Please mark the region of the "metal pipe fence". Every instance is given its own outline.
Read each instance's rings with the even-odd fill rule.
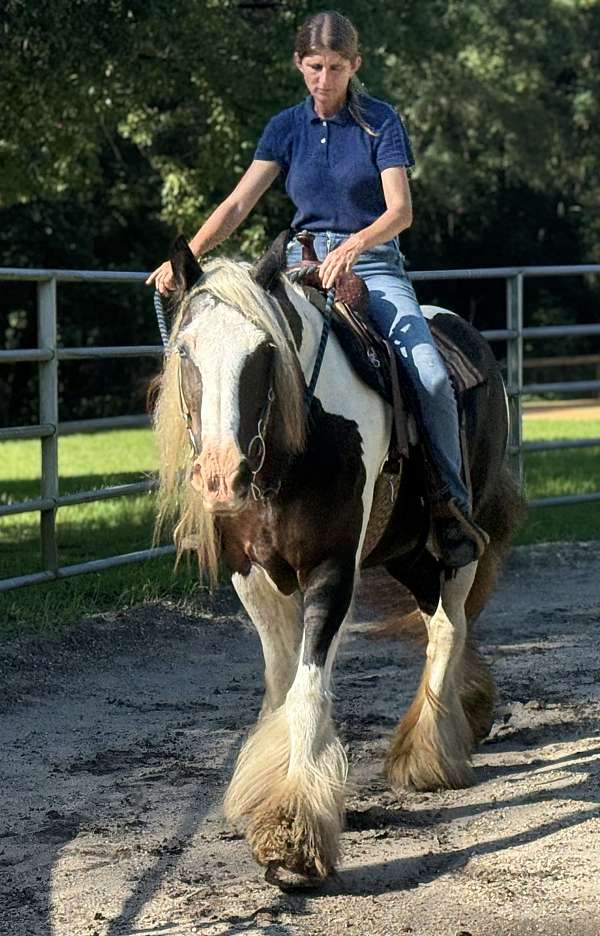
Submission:
[[[41,571],[0,580],[0,592],[37,583],[52,581],[174,553],[174,547],[170,545],[64,566],[59,564],[56,530],[56,516],[58,508],[150,491],[156,482],[149,480],[60,496],[58,461],[58,438],[69,434],[148,425],[148,416],[140,415],[59,422],[58,367],[60,362],[71,360],[108,359],[144,356],[157,357],[164,353],[161,345],[106,347],[64,348],[57,346],[57,284],[62,283],[98,283],[143,284],[147,274],[132,272],[0,268],[0,281],[37,282],[37,348],[0,351],[0,364],[37,361],[39,378],[39,424],[0,428],[0,441],[20,439],[39,439],[41,447],[41,489],[39,498],[0,506],[0,517],[38,511],[40,515]],[[523,395],[550,392],[577,393],[600,389],[600,380],[524,384],[523,379],[523,340],[580,335],[600,335],[600,324],[524,327],[523,279],[530,277],[600,274],[600,264],[589,265],[538,267],[507,267],[480,269],[417,271],[410,274],[413,281],[504,280],[506,292],[506,327],[481,332],[488,341],[506,341],[506,379],[510,421],[509,451],[517,475],[522,482],[523,453],[600,445],[600,439],[583,439],[525,444],[522,439],[522,399]],[[531,500],[529,506],[551,506],[600,500],[600,491],[591,493]]]

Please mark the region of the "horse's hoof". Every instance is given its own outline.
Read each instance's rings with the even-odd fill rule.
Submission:
[[[312,875],[301,873],[287,868],[278,862],[270,862],[265,873],[265,879],[269,884],[279,887],[282,891],[291,892],[301,890],[311,890],[319,888],[323,882],[322,878]]]

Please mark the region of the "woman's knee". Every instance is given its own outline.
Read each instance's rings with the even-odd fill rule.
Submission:
[[[413,347],[409,356],[419,377],[420,383],[430,396],[443,396],[453,393],[446,367],[435,345],[422,343]]]

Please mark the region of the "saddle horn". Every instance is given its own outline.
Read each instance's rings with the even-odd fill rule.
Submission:
[[[180,234],[176,239],[173,245],[170,258],[177,288],[183,291],[188,291],[196,285],[203,274],[202,268],[194,256],[185,237]]]

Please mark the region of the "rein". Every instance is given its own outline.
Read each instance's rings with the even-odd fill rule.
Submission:
[[[153,299],[155,312],[157,320],[158,327],[163,345],[166,349],[169,345],[169,330],[167,324],[161,295],[159,291],[155,290]]]
[[[331,287],[327,292],[326,303],[323,313],[323,323],[320,341],[316,356],[311,379],[305,391],[305,401],[308,412],[310,410],[322,364],[331,326],[332,309],[335,298],[335,287]],[[318,271],[319,264],[313,264],[287,270],[286,277],[292,282],[301,284],[312,274]]]
[[[166,355],[173,353],[173,347],[170,341],[169,332],[163,305],[162,297],[159,291],[155,290],[153,299],[155,312],[159,331]],[[177,367],[177,381],[181,412],[184,419],[192,450],[196,458],[200,453],[194,434],[193,429],[192,417],[186,402],[183,392],[181,376],[181,366]]]

